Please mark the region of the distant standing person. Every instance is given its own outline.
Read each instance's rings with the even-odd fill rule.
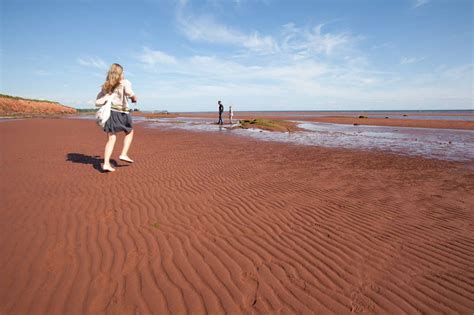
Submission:
[[[233,106],[229,106],[229,117],[230,123],[232,126],[233,122],[233,117],[234,113],[232,107]]]
[[[105,82],[102,86],[102,88],[96,99],[96,107],[103,106],[109,100],[111,100],[111,114],[103,129],[107,134],[108,139],[105,147],[104,158],[104,163],[102,167],[102,171],[112,172],[116,170],[110,164],[110,159],[116,140],[116,133],[124,131],[126,135],[124,139],[123,148],[121,153],[119,159],[133,164],[133,160],[127,154],[133,139],[133,133],[132,119],[128,105],[128,96],[134,104],[138,99],[132,90],[130,81],[126,80],[124,77],[123,67],[115,62],[109,69]]]
[[[219,108],[218,106],[219,113],[219,117],[218,124],[221,125],[223,124],[222,115],[224,110],[224,106],[222,104],[220,100],[218,102]]]

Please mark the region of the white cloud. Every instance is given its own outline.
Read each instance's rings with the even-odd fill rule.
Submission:
[[[221,99],[228,104],[232,102],[238,110],[265,109],[352,109],[356,108],[377,109],[399,108],[405,106],[421,109],[455,107],[463,108],[472,99],[470,87],[472,83],[472,65],[449,68],[435,69],[422,76],[383,71],[374,67],[368,55],[360,49],[360,42],[364,37],[348,31],[336,31],[326,23],[313,26],[303,26],[290,23],[283,25],[280,33],[269,35],[256,32],[246,32],[217,22],[212,16],[184,15],[188,10],[184,2],[182,10],[178,10],[177,19],[180,30],[191,41],[229,45],[224,53],[221,49],[216,50],[216,55],[199,52],[199,45],[194,46],[194,56],[184,57],[172,57],[161,52],[143,48],[147,55],[156,55],[161,68],[148,67],[153,63],[143,57],[138,59],[145,67],[147,77],[136,77],[144,82],[142,86],[143,100],[160,108],[166,107],[170,110],[212,110],[217,99]],[[400,64],[408,65],[423,61],[426,57],[412,57],[406,56],[400,59]],[[455,76],[462,82],[471,82],[461,85],[454,81]],[[160,73],[161,80],[156,79],[156,70]],[[266,54],[272,54],[270,59]]]
[[[284,51],[294,53],[298,59],[305,58],[310,58],[320,54],[331,57],[336,54],[341,54],[350,51],[357,41],[358,41],[363,37],[359,36],[354,36],[346,32],[333,33],[327,32],[323,32],[323,28],[326,24],[320,24],[310,29],[305,29],[297,27],[294,23],[289,23],[284,25],[283,25],[281,46]]]
[[[305,60],[274,65],[263,65],[259,66],[247,65],[231,60],[222,59],[212,56],[197,55],[187,58],[177,59],[175,64],[162,68],[158,70],[148,66],[143,60],[140,60],[146,68],[153,74],[156,70],[165,75],[169,73],[179,76],[186,79],[191,77],[193,81],[208,82],[243,82],[256,81],[263,82],[267,81],[278,82],[287,82],[297,80],[307,80],[331,73],[335,73],[336,69],[331,69],[325,64],[310,60]]]
[[[314,31],[307,34],[309,48],[318,53],[325,53],[326,55],[330,55],[338,48],[345,45],[349,44],[352,40],[350,36],[342,33],[338,34],[332,34],[330,33],[322,34],[321,30],[324,25],[320,24],[312,30]]]
[[[170,110],[213,110],[216,99],[222,99],[226,104],[233,103],[238,110],[251,110],[257,108],[263,110],[292,109],[341,109],[356,108],[377,109],[400,108],[400,106],[414,106],[421,109],[455,107],[464,108],[472,99],[468,83],[462,86],[455,82],[468,79],[472,70],[472,64],[455,67],[442,67],[424,78],[415,77],[403,78],[397,73],[373,70],[363,62],[355,62],[356,66],[352,64],[333,64],[306,59],[302,60],[287,60],[278,64],[268,63],[257,66],[211,56],[196,55],[188,58],[178,58],[174,64],[165,69],[173,74],[173,78],[159,81],[144,79],[148,85],[142,88],[145,102],[155,104],[160,108],[165,107]],[[160,69],[161,76],[166,77],[166,72]],[[148,77],[155,78],[155,73],[151,72]]]
[[[261,36],[258,32],[254,32],[251,34],[245,34],[239,31],[217,22],[211,16],[198,16],[190,15],[184,16],[184,12],[180,11],[178,13],[178,21],[181,32],[189,39],[195,41],[201,41],[215,43],[228,44],[243,47],[262,54],[270,54],[276,52],[278,48],[277,44],[271,36]]]
[[[93,67],[99,69],[106,69],[107,66],[105,62],[101,59],[97,57],[87,57],[83,58],[78,58],[77,61],[80,65],[89,67]]]
[[[242,35],[235,31],[223,25],[218,24],[208,17],[200,17],[196,18],[181,18],[179,19],[181,30],[185,36],[192,40],[211,42],[232,44],[236,44],[240,43],[242,39]]]
[[[199,41],[211,43],[225,44],[247,49],[251,53],[255,53],[258,55],[285,53],[294,54],[294,59],[300,59],[310,57],[319,54],[330,56],[336,53],[345,52],[351,49],[362,37],[353,35],[349,32],[333,32],[323,31],[327,24],[320,24],[312,28],[299,28],[293,23],[284,24],[281,33],[275,36],[263,35],[256,31],[246,32],[229,26],[219,22],[211,15],[199,15],[192,12],[191,8],[187,6],[186,2],[182,2],[178,7],[176,15],[177,20],[180,31],[189,39],[193,41]]]
[[[257,52],[266,53],[273,53],[278,51],[278,46],[274,40],[271,36],[263,36],[265,37],[260,36],[256,31],[255,33],[249,36],[245,36],[241,39],[243,39],[242,43],[244,47],[248,48],[253,51]]]
[[[174,56],[169,55],[161,51],[156,50],[152,50],[147,47],[143,47],[143,52],[139,55],[138,59],[142,62],[150,66],[154,66],[156,64],[176,64],[176,60]]]
[[[432,0],[415,0],[415,4],[414,2],[413,8],[415,8],[415,9],[424,5],[430,2]]]
[[[253,33],[247,34],[215,21],[211,16],[200,16],[196,17],[192,15],[185,17],[181,11],[178,14],[178,20],[181,31],[189,40],[232,45],[248,49],[252,52],[259,54],[273,54],[283,52],[295,54],[295,58],[299,59],[313,56],[316,54],[323,54],[327,56],[333,55],[337,52],[342,52],[351,48],[362,37],[358,36],[354,36],[347,32],[332,33],[323,31],[324,24],[320,24],[311,29],[298,28],[294,23],[285,24],[280,35],[281,37],[280,42],[270,35],[262,35],[255,31]]]
[[[426,58],[422,57],[418,58],[414,57],[404,57],[400,60],[400,64],[404,65],[406,64],[410,64],[417,63],[424,60]]]

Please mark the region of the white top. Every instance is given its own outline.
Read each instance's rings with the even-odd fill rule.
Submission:
[[[97,96],[96,101],[96,107],[100,107],[104,105],[110,98],[112,105],[111,110],[115,111],[124,112],[128,112],[129,110],[127,97],[133,97],[134,95],[132,88],[131,82],[125,79],[121,80],[119,85],[115,88],[113,92],[109,94],[105,94],[102,90]]]

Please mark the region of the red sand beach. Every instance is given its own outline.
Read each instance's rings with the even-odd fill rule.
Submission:
[[[226,134],[145,128],[138,123],[131,155],[137,162],[131,165],[120,162],[115,173],[103,174],[98,169],[106,137],[92,121],[67,119],[37,119],[0,122],[0,206],[0,314],[88,314],[277,313],[456,313],[471,314],[474,308],[474,165],[372,152],[299,146],[253,140]],[[120,137],[115,158],[121,147]]]
[[[373,118],[342,117],[335,116],[329,117],[312,118],[310,121],[343,124],[354,124],[378,126],[393,126],[402,127],[425,128],[452,129],[474,130],[474,121],[448,120],[427,120],[405,119],[395,119]]]

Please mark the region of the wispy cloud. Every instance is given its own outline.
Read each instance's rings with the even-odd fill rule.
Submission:
[[[270,36],[262,36],[257,32],[252,33],[254,34],[244,36],[242,42],[243,46],[253,51],[263,53],[274,53],[278,51],[278,46],[274,39]]]
[[[80,65],[89,67],[93,67],[99,69],[106,69],[107,65],[106,64],[101,58],[97,57],[87,57],[83,58],[78,58],[77,61]]]
[[[215,43],[227,44],[236,46],[246,48],[252,51],[264,54],[270,54],[278,51],[278,46],[274,39],[270,36],[263,36],[255,31],[250,34],[246,34],[216,21],[212,16],[195,16],[194,14],[184,13],[183,5],[178,9],[177,19],[181,32],[189,39],[195,41],[201,41]]]
[[[159,95],[159,98],[167,98],[168,102],[173,102],[172,95],[180,99],[189,98],[189,103],[194,103],[193,97],[197,97],[201,100],[207,102],[217,95],[237,99],[251,98],[260,96],[266,98],[265,102],[277,102],[277,97],[283,97],[288,101],[291,95],[298,95],[298,99],[310,97],[337,97],[342,93],[359,93],[363,89],[389,81],[385,78],[391,74],[348,67],[336,66],[312,60],[288,60],[282,63],[276,64],[271,63],[257,66],[246,65],[239,62],[211,56],[196,55],[192,57],[177,59],[176,64],[160,69],[148,68],[150,77],[155,77],[154,73],[155,69],[165,76],[169,73],[173,75],[173,79],[165,82],[150,81],[151,87],[146,91],[147,95]],[[185,88],[178,94],[175,87]]]
[[[364,61],[353,61],[342,64],[308,59],[296,60],[288,59],[278,63],[270,62],[257,65],[249,65],[244,61],[227,59],[222,57],[199,55],[188,57],[175,58],[176,63],[166,65],[161,69],[149,68],[149,78],[156,78],[155,71],[159,71],[165,78],[168,72],[174,75],[169,80],[148,80],[148,87],[141,87],[148,101],[180,106],[180,110],[193,110],[193,108],[208,108],[218,98],[227,103],[231,102],[240,110],[248,110],[258,106],[262,109],[286,109],[295,102],[301,107],[319,109],[344,109],[347,103],[366,108],[385,108],[410,101],[420,107],[430,108],[441,99],[460,106],[472,97],[467,88],[457,89],[456,84],[438,85],[439,78],[445,78],[443,82],[467,82],[472,72],[472,64],[463,65],[458,67],[442,67],[424,78],[419,77],[401,78],[399,73],[377,71]]]
[[[364,48],[366,36],[355,34],[350,30],[338,28],[340,24],[323,23],[310,25],[288,23],[273,30],[271,34],[255,31],[247,31],[234,25],[228,25],[211,15],[199,15],[183,0],[176,15],[179,30],[192,44],[192,55],[172,55],[145,47],[137,59],[141,62],[146,72],[147,79],[143,79],[147,85],[142,87],[144,94],[150,102],[180,106],[180,110],[207,109],[219,98],[227,103],[232,102],[240,109],[286,109],[294,103],[302,108],[327,109],[344,109],[349,104],[354,107],[377,109],[410,104],[428,108],[440,102],[458,95],[450,104],[462,104],[472,96],[464,86],[460,88],[453,84],[440,85],[436,78],[445,78],[443,82],[453,82],[453,77],[460,77],[463,83],[473,67],[448,68],[428,73],[424,76],[405,76],[403,72],[399,73],[377,68],[377,60],[372,59],[373,53]],[[426,59],[422,56],[403,56],[397,60],[402,65],[416,64]],[[380,49],[393,44],[386,43],[372,49]],[[166,79],[156,79],[157,70]],[[216,48],[214,53],[209,53],[208,45]],[[425,0],[417,6],[426,4]]]
[[[215,21],[215,19],[209,16],[201,16],[197,17],[190,15],[185,18],[181,12],[178,17],[180,29],[187,38],[193,41],[201,41],[213,43],[227,44],[247,49],[251,52],[262,54],[273,54],[281,52],[288,53],[295,53],[297,58],[301,58],[319,54],[330,56],[337,52],[343,51],[362,38],[361,36],[355,36],[347,32],[324,32],[323,28],[326,24],[320,24],[312,28],[299,28],[293,23],[285,24],[278,38],[267,35],[262,35],[257,31],[247,34]]]
[[[176,64],[176,60],[175,57],[158,50],[152,50],[147,47],[143,47],[143,52],[139,55],[138,59],[145,64],[150,66],[154,66],[156,64]]]
[[[319,24],[313,27],[299,27],[292,23],[288,23],[283,26],[280,33],[269,35],[262,34],[257,31],[245,32],[217,21],[215,17],[209,14],[205,15],[196,14],[186,1],[182,0],[177,7],[176,16],[179,29],[189,40],[221,44],[225,44],[245,49],[250,53],[256,53],[261,55],[282,53],[289,54],[294,54],[296,59],[306,58],[319,54],[330,56],[341,51],[345,52],[350,48],[358,41],[363,38],[352,34],[348,31],[342,32],[330,32],[326,30],[328,23]]]
[[[408,64],[412,64],[420,62],[424,60],[426,58],[424,57],[417,58],[415,57],[404,57],[400,60],[400,64],[404,65]]]
[[[327,55],[330,55],[337,48],[348,44],[351,40],[350,36],[346,34],[340,33],[342,34],[332,34],[330,33],[322,34],[321,29],[325,25],[321,24],[316,27],[307,35],[308,37],[310,46],[314,51],[319,53],[323,52]]]
[[[160,73],[173,75],[174,85],[187,86],[195,92],[199,90],[215,95],[222,93],[233,94],[228,86],[238,85],[247,86],[247,92],[251,94],[256,91],[283,90],[298,94],[311,95],[328,93],[333,90],[337,95],[337,87],[356,88],[372,86],[384,81],[387,75],[367,68],[369,63],[366,57],[354,48],[363,37],[346,32],[327,32],[327,23],[309,27],[301,27],[293,23],[285,24],[275,36],[264,36],[257,32],[245,33],[237,29],[218,22],[211,16],[198,16],[186,8],[186,2],[181,2],[176,17],[180,30],[189,40],[230,45],[238,49],[229,57],[210,56],[196,51],[194,56],[183,58],[170,57],[175,62],[164,65],[159,69]],[[143,64],[144,68],[152,72],[156,70],[146,58],[142,57],[138,60]],[[144,48],[148,55],[161,55],[161,52]],[[272,54],[272,58],[266,58],[264,54]],[[161,87],[161,93],[165,92]]]
[[[356,42],[362,38],[361,36],[354,36],[346,32],[333,33],[327,32],[323,32],[323,28],[326,24],[320,24],[310,29],[306,29],[298,27],[293,23],[289,23],[284,25],[283,26],[282,36],[283,36],[281,47],[282,46],[285,51],[294,51],[300,56],[310,56],[316,54],[322,54],[329,56],[340,51],[345,51]]]
[[[430,2],[432,0],[415,0],[415,4],[414,2],[413,7],[415,9],[420,7]]]
[[[262,65],[258,66],[246,65],[239,62],[219,58],[214,56],[198,55],[193,56],[180,59],[174,57],[175,63],[166,65],[159,70],[148,66],[150,64],[139,58],[145,68],[152,72],[157,71],[161,73],[171,73],[179,75],[184,79],[190,78],[201,81],[226,81],[231,82],[258,81],[260,82],[273,81],[285,82],[297,79],[308,80],[325,74],[331,71],[326,64],[313,61],[301,61],[290,63],[285,62],[273,65]],[[150,54],[157,52],[150,50]]]

